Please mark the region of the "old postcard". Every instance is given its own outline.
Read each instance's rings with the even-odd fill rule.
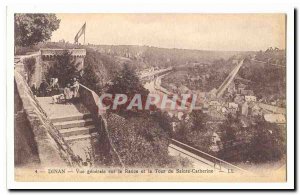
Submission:
[[[13,43],[14,69],[14,122],[13,135],[14,169],[13,178],[15,182],[188,182],[209,183],[230,182],[234,183],[247,182],[287,183],[287,76],[286,27],[287,15],[283,13],[167,13],[29,13],[15,12],[9,25],[13,25]]]

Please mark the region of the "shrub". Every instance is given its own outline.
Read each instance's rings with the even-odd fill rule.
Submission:
[[[23,64],[24,62],[24,69],[28,76],[28,78],[27,82],[30,83],[32,79],[32,77],[35,72],[36,64],[36,59],[32,57],[28,58],[25,58]]]

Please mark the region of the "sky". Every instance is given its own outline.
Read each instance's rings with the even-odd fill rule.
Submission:
[[[105,45],[145,45],[166,48],[177,48],[207,50],[238,51],[252,51],[265,50],[269,47],[277,47],[281,49],[285,49],[285,23],[286,19],[284,14],[69,14],[56,14],[61,21],[59,29],[52,34],[51,41],[58,41],[63,39],[73,43],[76,34],[86,21],[86,43]],[[80,39],[81,44],[84,39]]]

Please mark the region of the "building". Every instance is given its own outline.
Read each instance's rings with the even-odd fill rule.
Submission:
[[[238,110],[238,104],[237,104],[234,102],[229,102],[228,104],[228,108],[232,108]]]
[[[179,93],[181,94],[185,94],[189,92],[190,91],[189,88],[183,85],[181,85],[178,89]]]
[[[218,90],[215,88],[213,88],[210,92],[209,90],[208,96],[207,94],[208,98],[212,98],[210,99],[215,98],[216,98],[216,94]]]
[[[254,116],[258,116],[262,115],[262,110],[257,104],[253,104],[255,105],[252,105],[251,110],[251,115]]]
[[[286,108],[282,107],[275,106],[263,103],[258,103],[259,107],[260,107],[265,111],[272,113],[282,114],[286,114]]]
[[[231,82],[227,89],[228,93],[232,94],[236,93],[236,89],[235,84],[234,82]]]
[[[227,114],[229,112],[227,108],[226,107],[222,107],[221,109],[222,113]]]
[[[246,86],[246,85],[241,83],[238,85],[238,93],[240,93],[240,95],[243,90],[245,90]]]
[[[245,99],[245,101],[248,102],[256,102],[257,100],[256,96],[250,96],[252,95],[247,96],[246,94]]]
[[[235,99],[234,97],[234,103],[238,104],[242,104],[244,101],[244,96],[239,95],[236,95]]]
[[[228,105],[228,111],[233,114],[236,114],[239,109],[239,105],[234,102],[229,102]]]
[[[241,110],[241,114],[244,116],[248,116],[248,112],[249,108],[248,102],[244,102],[242,105]]]
[[[241,94],[247,96],[245,95],[249,96],[253,96],[254,94],[255,93],[251,90],[243,90],[242,89]]]
[[[221,103],[217,102],[219,101],[214,100],[209,102],[209,106],[218,110],[221,110],[221,106],[222,108]]]
[[[218,152],[220,149],[220,147],[219,147],[221,143],[221,139],[219,135],[215,132],[213,132],[213,134],[211,136],[211,141],[210,150],[212,150],[214,152]]]
[[[284,124],[286,123],[286,119],[285,115],[281,114],[264,114],[264,118],[267,122],[279,124]]]

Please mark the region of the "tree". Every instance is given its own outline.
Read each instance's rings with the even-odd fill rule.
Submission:
[[[115,148],[120,156],[125,166],[134,167],[163,167],[168,165],[170,161],[168,154],[169,137],[168,133],[163,130],[157,123],[150,118],[146,117],[136,117],[124,118],[113,113],[110,113],[108,119],[108,128],[110,132],[111,139]],[[115,159],[116,164],[119,163]]]
[[[29,58],[25,58],[24,62],[24,66],[25,72],[26,72],[28,76],[28,81],[26,81],[30,84],[32,77],[32,76],[35,72],[36,62],[35,58],[31,57]]]
[[[55,14],[15,14],[15,19],[14,23],[15,31],[15,45],[22,46],[29,46],[34,45],[40,42],[49,40],[52,36],[52,32],[58,29],[59,28],[60,20],[58,19],[57,18]]]
[[[46,74],[46,77],[48,81],[52,78],[58,78],[60,86],[66,86],[66,84],[70,82],[75,76],[78,76],[78,71],[77,69],[79,65],[79,63],[76,63],[75,59],[72,57],[72,53],[65,50],[63,54],[64,55],[57,55],[53,65],[49,67],[49,68]]]
[[[87,64],[84,68],[83,70],[83,74],[81,78],[80,82],[84,85],[97,93],[99,93],[101,89],[100,80],[98,76],[96,75],[94,67],[90,66],[92,65]]]
[[[208,116],[200,110],[194,110],[190,115],[190,117],[188,121],[184,121],[180,122],[178,126],[177,131],[175,134],[175,138],[198,149],[207,152],[211,152],[210,147],[212,143],[211,141],[211,137],[212,133],[206,123]]]
[[[275,161],[279,160],[283,158],[286,152],[286,141],[285,132],[280,129],[276,124],[269,123],[263,120],[257,120],[256,125],[252,126],[250,131],[253,135],[250,143],[247,148],[247,155],[244,156],[248,159],[244,159],[246,160],[257,163],[262,163],[271,161]]]
[[[252,123],[247,127],[243,127],[238,119],[230,118],[224,123],[220,127],[223,132],[221,138],[223,149],[220,151],[218,156],[223,159],[230,162],[241,162],[262,163],[279,160],[283,158],[285,154],[286,142],[285,134],[278,126],[278,125],[267,122],[262,118],[253,119]]]
[[[222,146],[223,146],[218,155],[221,159],[228,160],[229,162],[233,162],[242,161],[241,157],[241,153],[243,153],[243,147],[248,143],[243,142],[242,144],[237,144],[239,145],[235,144],[238,143],[238,132],[242,130],[243,129],[241,124],[239,120],[231,115],[230,113],[225,121],[225,122],[220,125],[219,128],[221,132],[221,138]]]
[[[124,64],[124,66],[120,73],[116,75],[116,77],[112,80],[113,84],[108,91],[108,93],[116,94],[119,93],[129,95],[140,93],[142,95],[148,95],[149,92],[145,89],[139,79],[134,70],[130,68],[128,64]]]
[[[124,94],[128,96],[127,104],[122,105],[118,107],[118,112],[123,113],[121,112],[126,112],[128,115],[130,111],[132,113],[137,113],[136,107],[134,107],[129,111],[125,110],[131,100],[134,96],[136,94],[140,94],[143,102],[143,107],[144,105],[144,100],[146,100],[147,96],[149,93],[149,91],[145,89],[139,79],[134,70],[130,68],[128,64],[124,64],[124,68],[118,73],[112,81],[113,84],[111,85],[107,91],[107,93],[114,95],[117,94]]]

